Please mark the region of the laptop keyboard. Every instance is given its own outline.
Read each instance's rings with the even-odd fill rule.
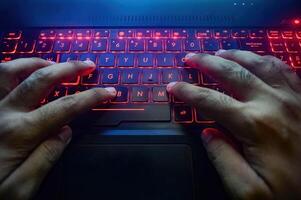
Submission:
[[[261,55],[274,55],[290,65],[299,73],[301,68],[301,31],[293,30],[259,29],[137,29],[49,29],[40,31],[34,30],[12,31],[2,33],[0,44],[0,61],[4,62],[23,57],[39,57],[57,62],[66,62],[72,60],[93,60],[98,67],[94,72],[84,77],[78,77],[71,81],[57,86],[41,103],[41,105],[67,95],[71,95],[95,87],[105,87],[112,86],[117,89],[117,97],[109,102],[101,102],[91,112],[102,117],[98,125],[116,125],[123,121],[137,122],[141,121],[146,122],[154,121],[159,122],[186,123],[214,123],[213,119],[208,119],[194,109],[166,93],[166,84],[175,81],[183,81],[222,91],[218,82],[211,77],[185,65],[184,58],[188,52],[197,52],[213,54],[220,49],[238,49],[252,51]]]

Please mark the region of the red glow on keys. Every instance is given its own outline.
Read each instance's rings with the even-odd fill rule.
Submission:
[[[294,25],[300,25],[301,24],[301,20],[299,19],[294,19],[293,22]]]
[[[119,32],[119,37],[124,37],[125,36],[125,32]]]

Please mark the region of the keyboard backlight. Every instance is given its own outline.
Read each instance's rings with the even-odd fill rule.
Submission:
[[[296,25],[300,25],[301,24],[301,20],[300,19],[296,19],[292,22]]]

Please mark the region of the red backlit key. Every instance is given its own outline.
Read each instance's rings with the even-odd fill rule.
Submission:
[[[276,53],[275,52],[274,56],[281,60],[285,63],[289,65],[290,65],[290,61],[289,56],[288,54]]]
[[[282,31],[282,38],[285,39],[294,39],[295,35],[295,32],[294,31],[290,31],[286,30],[287,31]]]
[[[69,40],[56,40],[54,44],[53,51],[54,52],[69,52],[71,47],[71,41]]]
[[[55,87],[53,91],[49,94],[48,99],[50,102],[53,101],[54,101],[66,95],[66,87]]]
[[[0,44],[0,52],[5,53],[14,53],[16,49],[17,43],[17,41],[15,40],[3,40]]]
[[[40,33],[39,37],[42,39],[55,39],[56,33],[54,30],[42,30]]]
[[[301,55],[291,55],[290,58],[291,63],[293,67],[297,68],[301,68]]]
[[[115,98],[112,100],[110,101],[113,103],[124,103],[128,102],[129,95],[128,88],[126,87],[121,86],[117,86],[116,88],[115,86],[116,92],[117,90],[116,98]]]
[[[110,36],[110,31],[108,30],[102,29],[99,29],[95,30],[93,35],[96,39],[101,38],[106,38]]]
[[[216,29],[218,30],[214,30],[214,37],[217,38],[229,38],[230,36],[231,31],[227,29]]]
[[[142,84],[158,84],[159,82],[159,76],[158,72],[159,72],[158,70],[150,69],[145,69],[144,71],[143,69],[142,76]]]
[[[127,30],[119,30],[118,33],[118,37],[122,37],[129,38],[134,37],[134,30],[130,29],[125,29]]]
[[[241,49],[244,50],[256,52],[262,52],[262,53],[267,51],[268,49],[268,45],[266,41],[261,39],[241,39]]]
[[[0,63],[8,62],[12,60],[16,59],[16,55],[14,54],[0,54]]]
[[[138,84],[139,80],[139,71],[136,69],[127,69],[122,71],[121,79],[121,83],[126,84]]]
[[[296,33],[296,37],[299,39],[301,39],[301,31],[297,31]]]
[[[11,31],[4,33],[4,39],[17,39],[21,38],[21,33],[23,32],[19,31]]]
[[[283,41],[281,40],[271,40],[270,44],[271,46],[272,52],[282,53],[286,51],[285,45]]]
[[[181,49],[181,44],[182,40],[180,39],[167,39],[166,42],[166,51],[172,51],[170,52],[177,51],[181,51],[182,47]]]
[[[266,31],[263,29],[254,29],[250,30],[250,38],[255,39],[262,39],[266,37]]]
[[[90,39],[90,38],[92,34],[91,30],[75,30],[74,33],[75,37],[79,39]]]
[[[35,51],[38,53],[49,53],[51,52],[53,47],[53,42],[54,44],[53,40],[38,40],[36,44]]]
[[[249,31],[246,29],[233,29],[232,32],[232,37],[235,38],[247,38],[249,34]]]
[[[134,102],[148,102],[149,100],[149,88],[145,87],[133,87],[132,90],[131,97],[131,101]]]
[[[297,53],[301,52],[301,47],[299,42],[297,41],[288,41],[288,39],[285,43],[285,44],[287,51],[287,52],[292,53]]]
[[[77,87],[71,86],[73,87],[68,87],[67,94],[70,95],[77,94],[84,91],[90,89],[88,87],[84,86],[75,86]]]
[[[144,51],[145,41],[142,39],[133,39],[129,40],[129,51]]]
[[[202,38],[206,39],[211,38],[212,34],[210,29],[199,29],[198,31],[197,29],[196,36],[198,38]]]
[[[107,49],[107,39],[94,39],[91,44],[91,51],[94,52],[105,52]]]
[[[151,30],[141,29],[143,30],[139,29],[137,30],[136,31],[136,37],[139,38],[150,38],[152,35],[152,31]]]
[[[163,70],[162,71],[162,82],[165,84],[169,84],[167,83],[178,81],[180,80],[179,75],[179,71],[176,69],[165,69]]]
[[[36,41],[32,40],[28,39],[30,40],[23,40],[19,41],[19,43],[17,47],[17,52],[22,53],[32,53],[34,50],[35,42]]]
[[[73,38],[73,34],[74,34],[72,30],[57,30],[56,33],[57,31],[56,37],[62,39],[71,39]]]
[[[184,69],[181,71],[182,81],[187,82],[193,84],[198,84],[200,83],[199,78],[199,73],[197,69]]]
[[[184,38],[188,37],[188,31],[185,29],[176,29],[178,30],[174,30],[172,34],[172,37],[177,38]]]
[[[169,101],[169,97],[166,90],[166,87],[153,87],[152,89],[152,93],[153,101],[156,102],[167,102]]]
[[[82,77],[82,84],[85,85],[98,85],[99,83],[100,72],[99,68],[96,68],[94,71],[86,76]]]
[[[163,41],[160,39],[149,39],[147,42],[147,47],[148,51],[163,51]]]
[[[271,39],[280,39],[281,37],[281,31],[275,30],[269,30],[268,33],[268,37]]]
[[[74,52],[87,52],[88,50],[89,45],[89,41],[84,39],[85,40],[81,39],[76,39],[78,40],[74,40],[72,43],[71,51]]]
[[[182,105],[175,105],[173,109],[174,112],[173,116],[174,114],[174,121],[178,123],[192,123],[193,121],[193,115],[192,108],[188,106]]]
[[[155,30],[153,34],[154,37],[157,38],[166,38],[170,37],[170,30],[166,29],[162,30]]]

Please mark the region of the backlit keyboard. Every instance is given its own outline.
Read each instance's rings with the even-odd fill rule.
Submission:
[[[5,32],[1,33],[0,48],[0,61],[4,62],[23,57],[39,57],[57,62],[66,62],[72,60],[93,60],[98,67],[94,72],[84,77],[78,77],[71,81],[57,86],[41,103],[44,104],[64,96],[75,94],[93,87],[105,87],[112,86],[117,89],[117,97],[109,102],[100,102],[98,106],[94,108],[92,112],[94,116],[99,115],[98,125],[116,125],[122,122],[154,122],[191,123],[215,123],[212,119],[205,118],[200,112],[169,95],[166,91],[166,84],[175,81],[184,81],[222,91],[218,82],[211,77],[185,65],[184,57],[189,52],[197,52],[213,54],[220,49],[237,49],[253,51],[261,55],[274,55],[288,64],[299,73],[301,69],[301,30],[257,29],[209,29],[204,28],[200,29],[93,29],[57,29],[35,30],[22,30]]]

